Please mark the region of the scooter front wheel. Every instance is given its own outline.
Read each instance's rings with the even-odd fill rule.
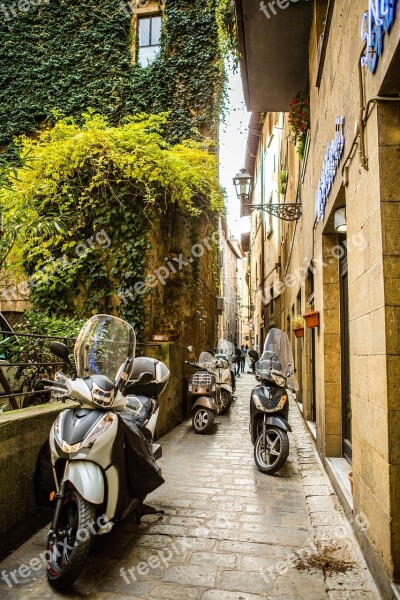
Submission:
[[[284,430],[268,425],[266,433],[266,446],[264,446],[263,435],[262,430],[259,434],[254,445],[254,457],[257,468],[263,473],[271,475],[279,471],[285,463],[289,454],[289,440],[287,434]]]
[[[95,533],[94,527],[96,514],[94,506],[86,501],[76,490],[70,492],[64,501],[57,526],[57,531],[49,533],[47,544],[47,563],[46,567],[47,577],[52,587],[58,590],[64,590],[70,587],[79,576],[85,566],[91,550]]]
[[[194,431],[199,434],[203,434],[209,432],[212,428],[214,423],[215,415],[213,411],[209,409],[202,407],[198,407],[195,411],[193,415],[192,423]]]

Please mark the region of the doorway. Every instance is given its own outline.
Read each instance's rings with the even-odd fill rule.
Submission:
[[[340,321],[341,333],[340,337],[341,343],[341,394],[342,416],[342,454],[350,463],[352,460],[352,424],[351,401],[350,364],[350,347],[349,324],[349,299],[347,251],[346,236],[340,236],[340,242],[341,252],[340,267]]]

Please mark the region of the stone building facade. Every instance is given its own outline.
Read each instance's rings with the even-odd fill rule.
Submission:
[[[240,305],[239,286],[240,275],[239,272],[242,253],[238,242],[230,232],[226,222],[222,217],[220,225],[220,296],[223,300],[223,307],[219,316],[218,327],[218,339],[224,339],[235,343],[239,343],[241,336],[241,323],[239,309]]]
[[[280,7],[267,18],[247,0],[236,1],[242,74],[247,105],[252,115],[245,167],[254,178],[253,204],[299,203],[303,216],[297,221],[285,222],[262,211],[253,211],[250,237],[251,282],[255,343],[260,347],[270,326],[276,326],[288,331],[295,351],[300,387],[298,400],[332,480],[349,514],[367,516],[369,527],[364,531],[354,527],[365,555],[386,597],[394,597],[400,577],[400,404],[395,382],[400,366],[400,294],[399,289],[400,265],[400,154],[400,7],[398,2],[319,0]],[[302,89],[310,92],[310,124],[302,160],[297,154],[288,123],[289,102]],[[319,326],[310,329],[304,322],[304,337],[296,338],[292,322],[306,313],[308,307],[318,313]],[[352,497],[346,473],[353,470],[354,491]],[[279,64],[274,65],[274,53],[280,56]]]

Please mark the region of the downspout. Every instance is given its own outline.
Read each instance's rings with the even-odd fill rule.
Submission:
[[[370,105],[379,102],[396,102],[400,101],[400,96],[395,97],[391,96],[378,96],[371,98],[365,105],[364,84],[361,60],[364,55],[367,48],[367,41],[365,41],[363,47],[358,63],[359,84],[360,102],[359,116],[358,131],[354,139],[349,153],[345,161],[342,173],[343,174],[357,141],[358,134],[360,138],[360,147],[359,151],[360,159],[360,165],[366,170],[368,170],[368,158],[366,154],[365,135],[365,127],[371,113],[369,111]]]

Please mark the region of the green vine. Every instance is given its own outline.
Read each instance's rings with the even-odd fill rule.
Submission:
[[[11,157],[13,138],[23,133],[29,135],[54,122],[54,109],[60,114],[74,117],[79,120],[82,113],[90,107],[96,112],[108,117],[111,124],[121,124],[127,116],[142,112],[155,113],[171,111],[167,133],[168,139],[175,142],[185,139],[199,139],[204,135],[216,138],[225,81],[223,62],[225,46],[217,20],[217,13],[225,23],[227,2],[215,0],[168,0],[165,5],[163,33],[160,54],[151,65],[145,68],[132,62],[133,28],[130,11],[121,9],[121,0],[54,0],[32,3],[26,12],[16,11],[16,16],[8,20],[0,15],[0,145]]]
[[[135,292],[135,284],[144,280],[147,254],[152,242],[152,224],[173,207],[195,217],[206,213],[217,214],[222,208],[222,194],[219,188],[216,157],[205,150],[204,145],[191,141],[173,145],[165,141],[165,131],[169,125],[166,115],[138,115],[119,127],[111,127],[104,117],[90,113],[83,116],[83,125],[78,125],[72,118],[59,120],[53,128],[42,133],[37,140],[22,138],[22,151],[31,155],[33,161],[29,169],[21,168],[6,188],[0,189],[0,208],[4,216],[4,228],[17,211],[30,213],[39,219],[54,213],[69,224],[67,229],[33,231],[28,227],[19,228],[17,242],[20,252],[14,252],[13,258],[21,256],[24,268],[30,277],[31,299],[35,307],[50,314],[87,317],[96,312],[117,313],[130,321],[140,333],[145,318],[144,295]],[[128,301],[124,300],[126,290],[130,290]]]

